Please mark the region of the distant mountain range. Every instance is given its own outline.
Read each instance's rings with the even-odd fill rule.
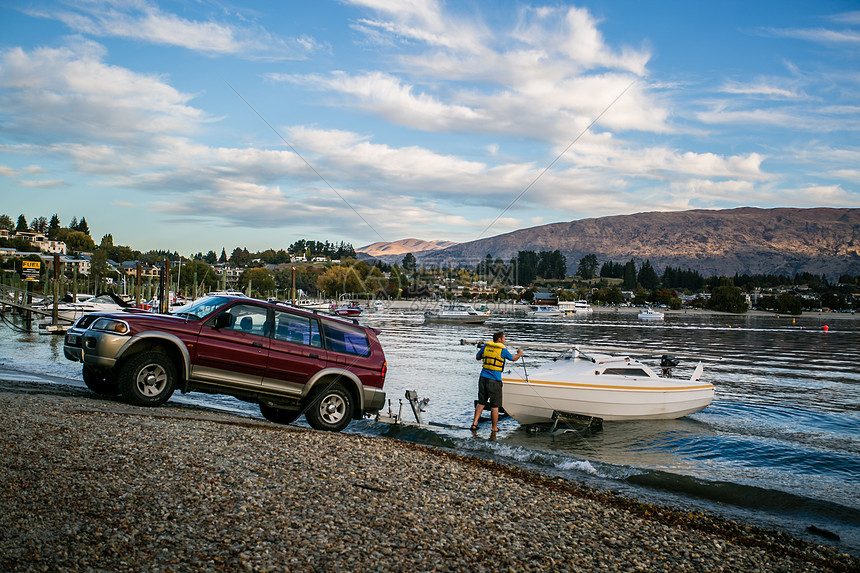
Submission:
[[[411,252],[415,255],[429,251],[434,251],[443,249],[457,245],[457,243],[449,241],[427,241],[411,238],[392,242],[378,242],[356,249],[356,253],[361,253],[370,257],[381,258],[398,257],[395,262],[399,262],[404,255]]]
[[[580,259],[589,254],[595,254],[600,264],[609,261],[624,263],[632,259],[639,265],[647,259],[660,272],[667,266],[695,270],[705,276],[731,276],[735,274],[783,274],[791,276],[800,272],[808,272],[835,280],[842,274],[860,275],[860,209],[818,208],[778,208],[774,209],[739,208],[727,210],[695,210],[679,212],[655,212],[587,219],[539,226],[460,244],[412,239],[390,243],[376,243],[356,250],[365,258],[379,258],[389,263],[400,262],[406,253],[412,252],[421,264],[458,265],[474,266],[488,254],[507,262],[521,251],[560,251],[566,258],[570,274],[577,270]]]

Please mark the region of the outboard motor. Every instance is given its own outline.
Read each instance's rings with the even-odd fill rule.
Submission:
[[[672,377],[672,368],[678,366],[681,361],[674,356],[666,355],[662,355],[660,364],[662,372],[662,377]]]

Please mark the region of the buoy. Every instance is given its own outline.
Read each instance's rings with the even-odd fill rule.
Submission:
[[[824,332],[828,332],[829,331],[829,327],[826,325],[824,325],[823,328]]]

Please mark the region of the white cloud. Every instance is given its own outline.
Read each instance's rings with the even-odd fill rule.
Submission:
[[[103,51],[97,44],[82,42],[63,48],[37,48],[29,52],[16,47],[0,53],[0,114],[6,117],[6,129],[17,133],[23,138],[37,138],[39,133],[55,139],[59,136],[128,143],[133,140],[137,145],[146,145],[144,139],[160,133],[193,132],[206,117],[200,110],[187,105],[192,96],[177,91],[157,76],[134,73],[122,67],[109,65],[102,61]]]
[[[63,187],[68,185],[68,183],[64,181],[58,180],[30,181],[22,180],[17,183],[23,187],[32,188],[52,188]]]
[[[354,75],[340,70],[329,74],[283,75],[272,77],[347,96],[354,106],[371,112],[395,124],[428,131],[500,134],[566,143],[593,120],[638,77],[645,75],[649,53],[626,48],[616,51],[605,43],[595,20],[585,8],[524,9],[509,30],[491,32],[474,23],[477,19],[431,1],[406,3],[371,0],[358,0],[353,3],[375,10],[383,19],[363,19],[361,30],[373,29],[376,35],[389,34],[388,44],[405,48],[397,57],[403,72],[369,72]],[[600,124],[603,128],[667,132],[669,114],[663,103],[638,85],[614,103]]]
[[[251,59],[304,59],[310,53],[322,47],[314,39],[307,36],[286,39],[273,36],[262,27],[243,24],[187,19],[161,10],[156,4],[142,0],[107,0],[95,2],[69,0],[65,8],[46,11],[28,10],[29,15],[59,20],[78,33],[101,37],[119,37],[144,41],[149,43],[180,47],[210,55],[234,55]]]

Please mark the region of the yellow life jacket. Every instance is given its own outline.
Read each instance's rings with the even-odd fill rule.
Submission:
[[[487,342],[482,353],[483,367],[488,370],[502,371],[506,360],[501,356],[502,350],[506,348],[503,344],[492,342]]]

